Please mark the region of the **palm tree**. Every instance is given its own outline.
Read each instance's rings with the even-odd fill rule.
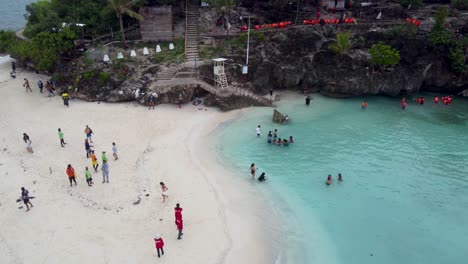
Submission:
[[[120,31],[121,29],[122,40],[124,44],[125,47],[126,45],[126,40],[124,31],[123,20],[123,16],[126,15],[131,16],[129,17],[135,18],[141,21],[145,19],[140,15],[136,12],[131,9],[132,6],[136,4],[140,0],[108,0],[109,4],[115,12],[118,19],[119,19]]]
[[[350,32],[343,33],[339,32],[336,39],[336,43],[331,44],[329,45],[329,49],[337,54],[345,54],[347,53],[349,49],[351,49],[354,44],[355,43],[350,40],[351,35]]]

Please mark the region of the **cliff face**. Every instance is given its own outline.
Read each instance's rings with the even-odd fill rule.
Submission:
[[[268,40],[258,44],[252,53],[251,77],[255,90],[260,93],[266,93],[270,88],[279,89],[302,90],[306,87],[309,91],[322,93],[329,96],[338,97],[343,97],[380,94],[394,96],[406,93],[414,93],[420,91],[429,91],[445,93],[458,93],[468,88],[468,79],[466,74],[457,76],[449,72],[449,64],[446,58],[435,55],[428,41],[423,38],[405,39],[391,39],[387,34],[378,32],[367,32],[355,37],[356,45],[346,55],[338,55],[328,50],[328,45],[334,41],[333,36],[325,36],[320,32],[309,29],[291,29],[275,32],[274,35],[267,36]],[[390,69],[381,70],[370,63],[370,56],[367,50],[379,40],[396,48],[400,51],[401,60],[399,64]]]

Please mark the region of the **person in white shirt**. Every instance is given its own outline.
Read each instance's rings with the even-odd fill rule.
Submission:
[[[260,137],[261,133],[260,127],[262,126],[258,125],[256,129],[257,138],[258,137]]]

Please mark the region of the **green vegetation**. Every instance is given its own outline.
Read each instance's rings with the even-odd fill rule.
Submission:
[[[468,8],[468,0],[452,0],[451,2],[451,6],[461,10],[467,10]]]
[[[126,42],[123,23],[123,16],[126,15],[139,20],[143,20],[144,18],[136,12],[132,10],[132,7],[138,3],[140,1],[136,0],[108,0],[110,6],[111,6],[115,13],[119,21],[119,23],[121,34],[122,39],[124,46],[126,46]]]
[[[400,0],[400,4],[404,7],[409,7],[411,4],[411,7],[419,7],[423,5],[423,1],[421,0]]]
[[[0,53],[5,53],[15,44],[16,40],[15,33],[11,31],[6,31],[0,30]]]
[[[177,39],[173,42],[175,47],[175,49],[173,50],[169,50],[169,46],[170,42],[164,42],[160,43],[161,48],[163,52],[157,53],[155,54],[152,60],[155,63],[180,63],[184,61],[185,59],[185,40],[184,38],[181,38]]]
[[[100,70],[91,70],[83,73],[82,76],[83,79],[89,81],[95,80],[97,81],[99,86],[103,86],[109,82],[110,80],[110,74],[106,72],[104,72]],[[76,86],[79,82],[81,78],[79,76],[75,82],[75,84]]]
[[[209,6],[213,7],[217,9],[224,15],[229,14],[230,10],[236,5],[236,0],[205,0],[205,2],[209,4]]]
[[[381,67],[385,68],[388,66],[392,66],[398,64],[400,60],[400,55],[399,51],[391,47],[392,46],[385,45],[380,42],[378,44],[374,44],[370,49],[369,52],[371,56],[371,60],[373,64],[378,65]]]
[[[350,40],[351,35],[350,32],[343,33],[339,32],[338,32],[335,43],[330,44],[328,48],[335,53],[340,55],[345,54],[351,49],[354,43]]]
[[[417,26],[411,23],[404,23],[406,24],[398,25],[394,26],[389,29],[388,34],[394,38],[401,39],[411,39],[415,37],[417,32]]]

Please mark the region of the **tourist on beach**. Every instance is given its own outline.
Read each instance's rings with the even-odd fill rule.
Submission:
[[[115,142],[113,142],[112,145],[112,149],[114,160],[117,160],[118,158],[117,152],[117,148]]]
[[[259,176],[258,181],[262,182],[265,181],[266,181],[266,179],[265,172],[261,172],[263,173]]]
[[[154,238],[155,244],[155,246],[157,250],[158,256],[159,259],[162,253],[163,256],[164,254],[164,252],[163,248],[164,246],[164,242],[162,238],[159,234],[156,234]]]
[[[183,208],[181,208],[179,203],[177,203],[175,209],[174,207],[175,216],[175,220],[180,219],[182,219],[182,214]]]
[[[32,146],[32,142],[28,137],[28,140],[26,142],[26,148],[29,153],[34,153],[33,150]]]
[[[108,161],[108,159],[106,155],[106,153],[107,152],[103,151],[102,152],[101,158],[103,163]]]
[[[255,177],[256,170],[255,165],[253,162],[250,167],[251,175],[252,175],[252,179],[256,178]]]
[[[88,139],[85,139],[85,143],[86,157],[89,158],[92,150],[91,151],[91,147],[93,147],[93,146],[89,144]]]
[[[39,80],[37,84],[41,94],[42,92],[43,94],[43,89],[44,85],[42,81],[43,80]]]
[[[177,219],[176,218],[175,223],[177,227],[178,233],[178,238],[176,239],[180,240],[182,238],[183,232],[183,220],[181,219]]]
[[[168,199],[168,192],[167,194],[168,189],[164,183],[162,182],[160,182],[161,189],[162,191],[161,193],[163,200],[162,202],[164,203],[166,199],[167,197]]]
[[[86,138],[88,139],[90,143],[93,143],[92,138],[93,131],[87,124],[84,131],[85,135],[86,133]]]
[[[178,105],[179,109],[183,108],[181,107],[183,103],[183,97],[181,93],[179,93],[178,100]]]
[[[85,168],[85,175],[86,181],[89,187],[90,187],[94,184],[93,183],[92,177],[87,166]]]
[[[272,136],[273,138],[271,131],[269,131],[267,137],[267,143],[271,144],[272,142]]]
[[[45,86],[49,93],[48,96],[50,97],[54,96],[54,89],[50,81],[47,81]]]
[[[22,200],[25,205],[27,209],[26,211],[29,211],[30,209],[29,205],[30,206],[33,207],[33,205],[30,201],[29,192],[25,187],[21,187],[21,195],[20,200]]]
[[[333,180],[332,181],[332,176],[329,174],[327,178],[326,185],[331,185]]]
[[[288,146],[289,144],[287,139],[283,139],[283,146]]]
[[[107,161],[103,161],[102,167],[101,167],[103,178],[103,182],[101,183],[109,183],[109,166]]]
[[[156,93],[151,93],[148,98],[148,102],[149,108],[148,108],[150,111],[151,107],[154,111],[155,102],[156,96],[155,98]]]
[[[30,91],[28,92],[32,92],[32,88],[31,90],[29,82],[27,78],[24,78],[24,82],[25,81],[23,85],[24,88],[25,86],[26,92]]]
[[[25,133],[23,133],[23,140],[26,144],[30,139],[30,137]]]
[[[277,142],[276,140],[276,145],[280,145],[278,146],[282,145],[282,139],[280,138],[278,138]]]
[[[261,129],[260,131],[261,126],[259,124],[256,129],[257,138],[258,137],[260,137],[261,133]]]
[[[68,93],[67,92],[63,92],[61,95],[63,100],[64,105],[67,107],[69,107],[69,100],[70,98]]]
[[[273,97],[273,89],[270,89],[269,94],[270,94],[270,98],[272,101]]]
[[[64,135],[60,128],[58,128],[58,134],[60,141],[61,146],[64,147],[65,144],[68,144],[64,142]]]
[[[294,140],[292,136],[290,136],[289,139],[289,143],[294,143]]]
[[[310,104],[311,98],[308,94],[305,100],[305,103],[308,107]]]
[[[435,96],[434,99],[434,103],[437,104],[439,103],[439,97]]]
[[[273,135],[273,139],[272,143],[275,143],[277,139],[277,133],[278,135],[277,129],[274,129]]]
[[[339,173],[338,176],[338,181],[341,182],[343,181],[342,175]]]
[[[16,73],[17,72],[13,71],[11,72],[10,73],[10,77],[14,79],[16,79]]]
[[[74,169],[69,163],[66,170],[66,173],[68,176],[70,184],[70,186],[72,186],[72,182],[74,182],[76,187],[77,184],[76,179],[76,174]]]
[[[92,149],[91,154],[90,158],[91,156],[92,165],[95,171],[96,173],[99,166],[96,155],[95,154],[93,150]]]
[[[13,61],[11,63],[12,72],[16,73],[16,63],[17,62]]]
[[[361,108],[364,110],[368,109],[367,108],[367,102],[365,101],[364,100],[361,104]]]

